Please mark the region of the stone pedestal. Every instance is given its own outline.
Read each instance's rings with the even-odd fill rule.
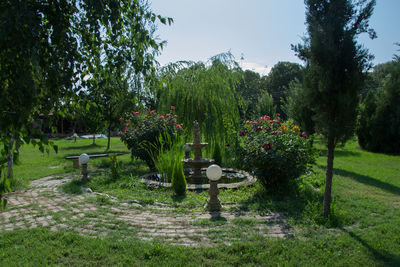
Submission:
[[[84,182],[87,182],[88,180],[88,164],[82,164],[82,180],[80,181]]]
[[[216,181],[210,181],[210,186],[208,194],[209,194],[210,198],[209,198],[206,206],[206,210],[211,211],[220,211],[222,207],[219,199],[218,198],[219,191],[218,186],[218,182]]]

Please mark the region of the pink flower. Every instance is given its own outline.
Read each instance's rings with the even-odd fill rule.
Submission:
[[[128,131],[128,127],[124,127],[126,128],[122,131],[125,133]]]
[[[121,135],[121,132],[119,131],[118,130],[117,135]]]
[[[150,114],[151,112],[151,114],[155,114],[156,111],[155,110],[151,110]]]
[[[175,110],[175,106],[171,106],[170,108],[171,110]]]
[[[119,121],[123,121],[125,119],[121,117],[120,116]]]
[[[169,118],[170,116],[170,114],[166,114],[166,118]]]
[[[125,123],[125,126],[130,126],[132,124],[128,122],[129,123]]]
[[[264,119],[265,120],[270,120],[271,119],[270,116],[266,116],[265,114]]]
[[[165,117],[162,115],[160,115],[160,119],[164,119]]]
[[[276,113],[276,116],[279,117],[280,115],[280,113]]]
[[[226,143],[225,146],[229,147],[231,145],[228,143]]]
[[[261,121],[264,120],[264,117],[259,117],[259,118]]]
[[[182,130],[182,124],[178,124],[176,125],[177,129]]]
[[[248,120],[246,120],[246,124],[250,124],[250,121]]]
[[[178,117],[175,113],[174,117],[177,118]]]
[[[136,117],[138,114],[139,116],[139,112],[135,112]]]

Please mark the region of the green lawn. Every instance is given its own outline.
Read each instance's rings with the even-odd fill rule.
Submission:
[[[320,217],[325,168],[326,152],[322,146],[317,144],[321,152],[314,169],[315,173],[309,176],[299,183],[298,189],[287,196],[273,196],[265,194],[261,187],[257,185],[236,190],[222,190],[220,197],[222,203],[238,203],[232,209],[250,210],[263,214],[271,211],[280,212],[287,216],[291,227],[296,233],[294,238],[276,239],[261,237],[252,238],[227,246],[222,244],[215,247],[182,247],[169,245],[165,243],[139,241],[135,236],[120,241],[110,238],[95,238],[83,237],[73,232],[61,232],[53,233],[46,229],[19,230],[0,234],[0,266],[80,265],[97,266],[111,265],[190,266],[224,266],[228,265],[241,266],[315,266],[319,265],[340,266],[400,266],[400,156],[395,156],[365,152],[360,149],[355,141],[351,141],[344,148],[340,148],[335,152],[333,190],[333,215],[326,221]],[[164,189],[149,190],[138,182],[139,176],[147,171],[142,163],[130,161],[129,155],[121,157],[123,169],[121,180],[116,182],[110,181],[108,170],[92,172],[92,180],[88,185],[96,191],[103,192],[115,196],[121,200],[134,199],[142,203],[162,202],[168,204],[178,212],[190,212],[201,209],[207,197],[207,192],[190,192],[184,198],[175,198],[170,190]],[[97,146],[91,146],[91,140],[78,140],[77,145],[70,141],[60,141],[55,141],[60,147],[59,154],[44,155],[29,147],[24,147],[21,151],[21,164],[15,168],[15,175],[21,179],[20,187],[26,186],[27,181],[51,174],[73,171],[71,162],[65,162],[64,156],[83,153],[104,152],[106,140],[96,140]],[[118,139],[113,139],[112,149],[116,151],[127,151]],[[94,160],[90,168],[103,165],[102,159]],[[251,228],[251,222],[237,222]],[[199,224],[207,225],[208,221],[198,221]]]

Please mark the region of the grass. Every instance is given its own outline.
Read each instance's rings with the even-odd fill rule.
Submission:
[[[72,168],[72,161],[64,159],[67,156],[79,155],[83,153],[87,153],[122,152],[128,152],[126,146],[121,142],[119,138],[111,138],[111,148],[108,152],[106,149],[107,139],[97,139],[95,144],[92,144],[93,141],[88,139],[78,139],[76,143],[72,140],[67,140],[61,139],[55,141],[59,148],[57,154],[53,149],[48,153],[40,153],[39,150],[32,145],[25,145],[21,147],[20,152],[21,156],[19,161],[14,168],[14,176],[17,179],[13,179],[13,188],[18,189],[25,188],[32,180],[51,175],[53,175],[76,171],[77,170]],[[90,165],[94,166],[101,165],[106,160],[105,158],[92,160],[93,164]],[[125,160],[129,159],[129,155],[118,156],[119,159],[123,158]]]
[[[238,237],[238,241],[229,246],[222,244],[212,247],[183,247],[162,243],[141,241],[124,229],[123,225],[116,225],[115,235],[102,238],[83,237],[69,230],[54,233],[45,228],[7,232],[0,232],[0,266],[21,265],[35,266],[46,265],[142,265],[157,266],[161,265],[218,266],[232,265],[237,266],[283,265],[288,266],[318,266],[322,265],[343,266],[400,266],[400,174],[400,156],[372,153],[361,150],[354,140],[335,151],[333,190],[333,213],[327,221],[321,217],[326,151],[321,144],[315,144],[321,151],[314,168],[314,173],[298,184],[298,189],[285,196],[273,196],[265,194],[260,185],[232,190],[221,190],[220,199],[225,208],[234,211],[248,211],[261,214],[277,212],[286,216],[290,227],[296,232],[293,238],[279,239],[269,238],[255,235],[243,237],[241,229],[251,229],[258,220],[237,218],[226,221],[222,217],[212,220],[196,219],[194,225],[210,227],[209,236],[216,240],[224,238],[222,236]],[[115,197],[122,201],[134,200],[145,205],[159,202],[167,204],[171,208],[170,212],[182,212],[190,216],[192,212],[202,210],[208,196],[207,192],[188,192],[185,197],[175,197],[172,190],[163,188],[150,190],[139,182],[139,177],[148,171],[141,162],[131,162],[128,154],[119,158],[122,162],[121,178],[116,181],[112,180],[107,170],[92,171],[91,176],[92,180],[86,185],[95,191],[105,193]],[[68,171],[77,171],[65,165],[73,165],[63,159],[66,155],[78,155],[83,152],[105,152],[105,140],[97,140],[98,145],[90,146],[91,140],[78,140],[78,144],[68,141],[59,140],[60,152],[56,154],[44,155],[29,147],[24,147],[21,151],[21,165],[16,168],[15,173],[22,181],[21,186],[34,179],[51,174],[59,174]],[[114,205],[109,199],[99,196],[90,199],[93,203],[107,207]],[[72,182],[65,190],[72,194],[79,193],[80,183]],[[121,151],[127,151],[117,139],[112,139],[112,148]],[[126,239],[119,240],[119,227]],[[33,165],[37,166],[36,172],[29,172]],[[53,214],[57,220],[63,214]],[[99,216],[98,212],[89,212],[94,216]],[[61,165],[60,169],[47,167]]]

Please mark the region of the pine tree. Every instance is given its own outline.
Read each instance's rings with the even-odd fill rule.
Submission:
[[[369,26],[368,21],[372,14],[375,4],[375,0],[368,1],[364,0],[359,1],[347,0],[305,0],[306,10],[306,22],[308,35],[304,39],[306,44],[294,46],[294,49],[300,58],[306,62],[306,69],[303,86],[308,104],[315,113],[313,120],[315,124],[316,131],[322,134],[325,138],[328,151],[323,211],[324,218],[328,216],[330,212],[334,151],[338,143],[343,143],[353,135],[356,117],[356,111],[359,99],[360,90],[363,82],[364,71],[370,67],[369,63],[372,57],[365,48],[357,44],[356,37],[361,33],[368,32],[371,38],[377,37],[375,33]]]

